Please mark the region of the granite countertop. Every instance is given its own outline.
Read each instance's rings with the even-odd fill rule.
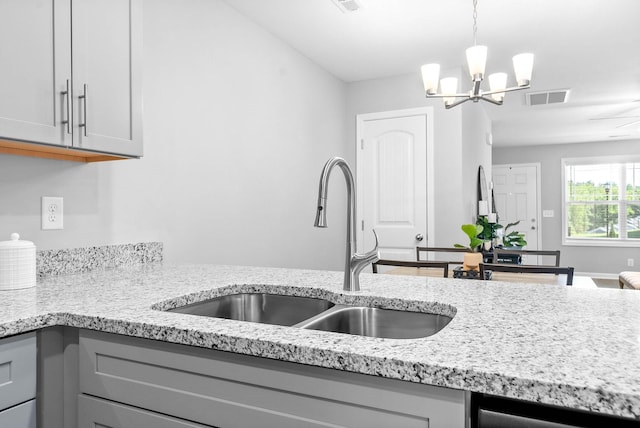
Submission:
[[[79,274],[42,278],[32,289],[1,291],[0,338],[53,325],[65,325],[270,358],[415,382],[486,393],[640,419],[640,298],[635,290],[583,289],[563,286],[365,274],[361,275],[361,292],[342,292],[342,272],[335,272],[230,266],[150,264]],[[456,315],[447,327],[435,335],[420,339],[381,339],[158,311],[152,308],[167,308],[216,296],[245,291],[259,291],[320,297],[339,303],[367,305]]]

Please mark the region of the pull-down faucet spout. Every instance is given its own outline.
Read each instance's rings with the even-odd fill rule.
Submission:
[[[315,227],[327,228],[326,214],[327,194],[328,183],[331,172],[334,166],[340,166],[346,180],[347,190],[347,233],[344,278],[344,291],[359,291],[359,273],[368,265],[379,260],[378,245],[377,234],[373,231],[375,238],[375,248],[366,254],[357,254],[356,229],[356,195],[353,175],[347,162],[343,159],[339,157],[334,157],[327,161],[321,173],[318,196],[318,203],[315,223]]]

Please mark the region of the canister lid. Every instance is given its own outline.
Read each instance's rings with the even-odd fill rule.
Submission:
[[[17,233],[11,233],[9,241],[0,241],[0,249],[26,248],[34,248],[35,246],[33,242],[24,240],[20,240],[20,235]]]

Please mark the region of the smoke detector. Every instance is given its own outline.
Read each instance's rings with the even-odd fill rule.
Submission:
[[[359,1],[355,0],[332,0],[335,5],[344,13],[349,13],[354,12],[360,9],[361,7]]]
[[[533,93],[531,92],[526,94],[526,104],[532,106],[551,104],[558,104],[565,103],[568,101],[570,89],[562,89],[561,90],[557,90],[541,92],[537,92]]]

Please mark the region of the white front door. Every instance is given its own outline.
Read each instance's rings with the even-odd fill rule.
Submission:
[[[517,226],[510,228],[509,232],[515,230],[524,233],[527,244],[525,248],[533,250],[539,249],[540,232],[539,221],[539,198],[538,193],[539,179],[539,164],[516,164],[512,165],[492,165],[494,201],[500,224],[506,227],[508,223],[520,222]],[[525,261],[526,264],[536,264],[535,260]]]
[[[433,149],[432,108],[424,108],[371,114],[357,115],[358,131],[357,168],[358,216],[360,251],[368,251],[374,246],[374,237],[371,230],[375,229],[378,235],[381,258],[400,260],[415,260],[415,246],[426,246],[431,231],[427,227],[433,208],[428,196],[434,193],[428,189],[433,186],[433,169],[430,165],[433,161]]]

